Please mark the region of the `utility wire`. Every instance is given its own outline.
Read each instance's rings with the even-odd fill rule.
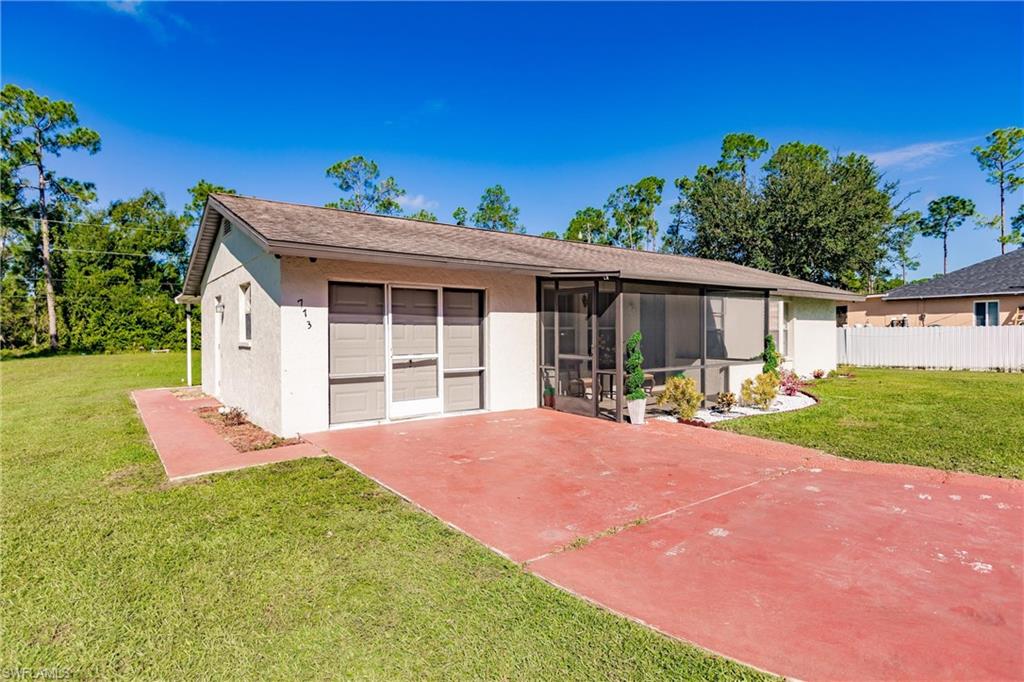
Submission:
[[[79,253],[101,254],[144,257],[148,258],[152,256],[152,254],[139,253],[135,252],[125,252],[98,250],[83,249],[62,247],[51,247],[50,251],[55,251]]]
[[[175,228],[159,228],[145,227],[123,222],[97,222],[75,221],[68,221],[53,219],[47,219],[48,224],[56,224],[97,227],[130,227],[134,229],[153,232],[166,233],[176,232]],[[41,218],[25,216],[25,219],[32,222],[41,223]],[[192,229],[192,225],[184,228],[185,233]]]

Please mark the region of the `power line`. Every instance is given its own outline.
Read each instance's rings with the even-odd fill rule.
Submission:
[[[104,222],[68,221],[47,218],[48,224],[58,224],[79,226],[100,227],[105,227],[109,228],[114,226],[129,227],[133,229],[161,233],[172,233],[176,231],[174,228],[154,228],[122,222],[114,222],[110,223]],[[41,219],[37,217],[25,216],[25,219],[33,222],[40,223]],[[186,234],[194,226],[188,226],[183,230]]]
[[[54,282],[79,282],[89,280],[89,275],[79,278],[64,278],[56,277],[50,279]],[[27,284],[40,285],[45,283],[45,279],[41,277],[37,280],[30,279],[26,277],[17,275],[12,275]],[[132,280],[128,281],[117,281],[107,283],[107,286],[116,286],[126,284],[132,284],[141,285],[146,283],[146,280]],[[158,286],[176,289],[182,286],[180,283],[168,282],[155,282]]]
[[[150,258],[151,254],[132,252],[122,252],[114,251],[94,250],[73,248],[61,247],[51,247],[50,251],[53,251],[99,254],[114,255],[131,256],[143,257]]]

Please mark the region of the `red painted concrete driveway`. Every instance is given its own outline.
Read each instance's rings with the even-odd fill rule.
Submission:
[[[838,459],[809,449],[663,422],[634,427],[540,410],[460,417],[316,434],[307,439],[552,583],[680,638],[777,674],[814,679],[1023,679],[1024,673],[1024,491],[1021,482]]]

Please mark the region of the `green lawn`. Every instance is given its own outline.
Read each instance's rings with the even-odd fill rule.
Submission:
[[[659,635],[559,591],[415,509],[335,460],[311,460],[210,477],[179,486],[169,486],[126,391],[134,387],[180,385],[185,367],[182,354],[110,356],[63,356],[2,362],[2,480],[0,604],[2,670],[43,668],[86,678],[328,678],[647,678],[733,679],[760,677],[750,670]]]
[[[731,421],[718,426],[723,429],[812,447],[846,457],[909,464],[1004,477],[1024,478],[1024,374],[876,369],[856,368],[853,377],[821,380],[808,389],[822,400],[820,405],[800,411]]]

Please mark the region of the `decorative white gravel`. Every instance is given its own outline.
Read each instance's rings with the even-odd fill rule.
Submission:
[[[798,410],[815,405],[814,399],[802,392],[794,396],[779,394],[768,411],[756,408],[741,406],[736,406],[728,413],[720,413],[707,409],[699,409],[694,418],[709,424],[748,416],[770,414]],[[677,421],[675,417],[664,416],[656,418],[666,421]]]

